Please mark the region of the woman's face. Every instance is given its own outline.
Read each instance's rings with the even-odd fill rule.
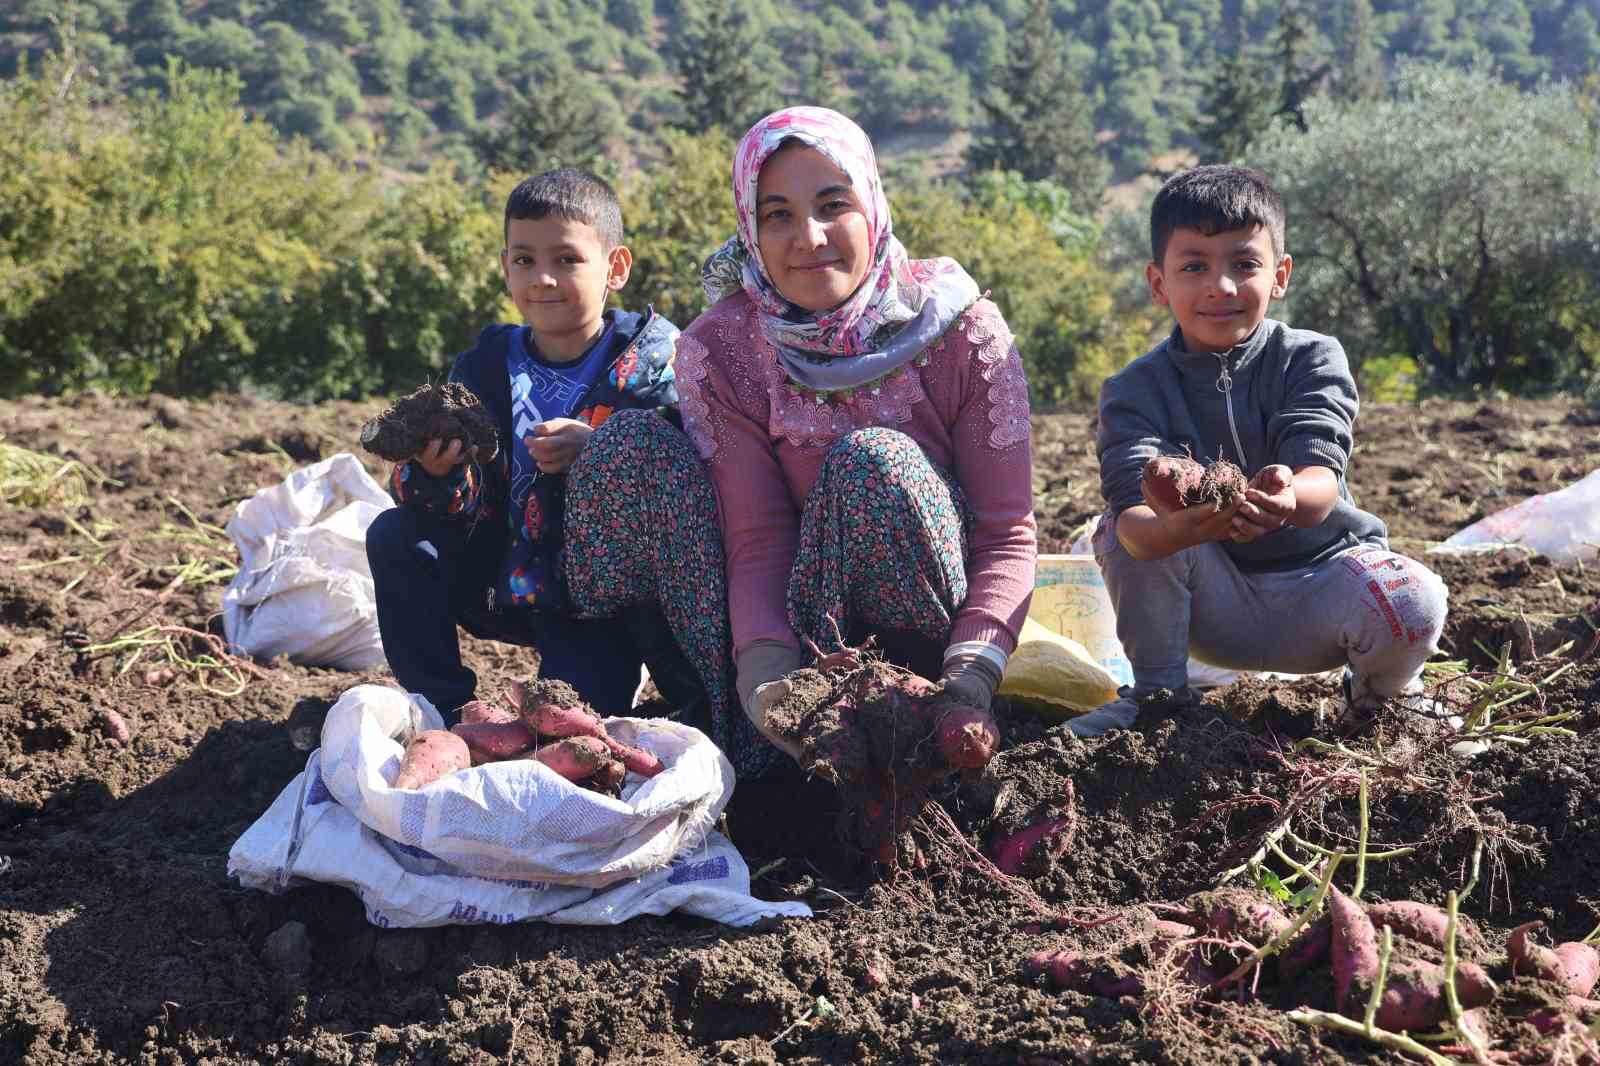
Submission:
[[[837,307],[855,292],[872,264],[868,219],[847,175],[815,149],[793,143],[780,149],[765,162],[758,178],[756,200],[756,235],[761,256],[769,278],[784,298],[806,311],[823,312]]]

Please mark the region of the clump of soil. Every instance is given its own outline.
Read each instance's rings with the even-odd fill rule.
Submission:
[[[363,425],[360,435],[361,444],[367,451],[392,462],[406,461],[419,454],[431,440],[460,441],[481,463],[493,459],[499,450],[494,420],[470,390],[455,381],[436,386],[427,383],[399,400]]]

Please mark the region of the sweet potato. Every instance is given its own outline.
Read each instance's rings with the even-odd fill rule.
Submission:
[[[1038,853],[1057,855],[1070,843],[1070,837],[1063,832],[1071,827],[1073,821],[1068,817],[1046,819],[999,840],[992,847],[995,863],[1002,873],[1015,876],[1020,873],[1029,859]]]
[[[1086,992],[1092,990],[1094,980],[1101,971],[1101,967],[1078,952],[1066,950],[1046,950],[1031,955],[1023,967],[1026,976],[1044,975],[1052,989]]]
[[[1330,948],[1331,934],[1331,920],[1324,914],[1306,924],[1285,946],[1278,956],[1278,972],[1281,979],[1292,980],[1327,956]]]
[[[514,709],[474,699],[460,707],[460,716],[462,724],[487,723],[506,723],[520,721],[519,716]]]
[[[414,735],[406,746],[399,770],[392,787],[407,789],[420,789],[453,772],[469,768],[472,762],[468,746],[462,738],[447,730],[423,730]]]
[[[1376,929],[1391,928],[1394,932],[1417,942],[1443,950],[1449,924],[1447,912],[1436,906],[1408,900],[1401,900],[1367,905],[1366,912]],[[1458,933],[1462,923],[1458,918]]]
[[[540,735],[549,737],[600,736],[602,731],[599,717],[583,703],[577,692],[564,682],[540,679],[527,686],[517,683],[511,684],[509,699],[529,729]]]
[[[533,747],[536,739],[532,732],[520,721],[501,722],[480,721],[459,723],[449,730],[464,741],[471,754],[473,765],[515,757]]]
[[[1150,495],[1171,510],[1178,510],[1191,505],[1192,500],[1196,500],[1204,470],[1201,464],[1188,457],[1159,456],[1148,460],[1143,469],[1143,485]]]
[[[1277,906],[1256,894],[1244,889],[1220,889],[1193,896],[1189,902],[1191,920],[1195,925],[1220,937],[1241,939],[1259,947],[1279,935],[1292,923]]]
[[[1148,460],[1143,470],[1143,484],[1150,496],[1167,508],[1174,510],[1209,503],[1215,508],[1227,505],[1244,492],[1248,484],[1241,469],[1232,462],[1219,458],[1204,466],[1190,457],[1159,456]]]
[[[1567,994],[1585,997],[1593,990],[1600,973],[1600,954],[1591,946],[1575,942],[1564,943],[1553,949],[1532,942],[1528,934],[1544,925],[1540,920],[1517,926],[1508,937],[1507,951],[1513,975],[1525,973],[1560,985]]]
[[[1328,910],[1331,923],[1330,947],[1334,980],[1334,1000],[1336,1009],[1346,1009],[1348,996],[1358,980],[1365,986],[1375,979],[1378,968],[1378,937],[1373,923],[1359,904],[1334,887],[1328,895]]]
[[[602,728],[597,738],[609,749],[611,754],[625,766],[627,770],[645,777],[652,777],[660,773],[664,768],[660,760],[653,754],[641,748],[625,744],[612,737]]]
[[[543,745],[533,751],[530,757],[543,764],[570,781],[582,781],[603,770],[612,761],[609,749],[598,737],[574,736]]]
[[[591,789],[614,797],[620,795],[621,789],[625,781],[627,770],[623,763],[615,759],[610,759],[599,767],[584,783]]]
[[[1378,1027],[1393,1030],[1416,1030],[1432,1028],[1448,1017],[1448,1003],[1444,991],[1444,967],[1426,961],[1392,958],[1375,1020]],[[1495,985],[1481,968],[1471,963],[1460,963],[1457,969],[1455,986],[1457,995],[1464,1008],[1481,1007],[1492,1001],[1496,992]],[[1371,988],[1366,982],[1357,982],[1358,999],[1362,1005]]]
[[[948,766],[954,769],[981,769],[990,761],[999,745],[999,733],[989,711],[961,703],[951,698],[941,697],[933,704],[936,717],[935,739],[939,752]]]

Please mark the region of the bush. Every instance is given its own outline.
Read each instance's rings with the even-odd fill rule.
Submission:
[[[1350,103],[1316,97],[1305,104],[1309,133],[1272,130],[1250,149],[1250,158],[1273,175],[1290,209],[1289,248],[1296,260],[1288,307],[1295,323],[1338,335],[1358,366],[1365,356],[1401,352],[1419,360],[1423,387],[1438,390],[1493,387],[1518,392],[1568,387],[1581,391],[1600,369],[1595,342],[1600,326],[1600,174],[1596,167],[1596,126],[1580,92],[1566,85],[1546,85],[1524,93],[1486,72],[1415,63],[1402,71],[1390,98]]]

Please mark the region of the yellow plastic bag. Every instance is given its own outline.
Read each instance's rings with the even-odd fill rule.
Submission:
[[[1024,621],[1017,648],[1010,659],[998,692],[1054,721],[1092,709],[1117,697],[1117,683],[1110,673],[1094,660],[1082,644],[1052,631],[1032,618]]]

